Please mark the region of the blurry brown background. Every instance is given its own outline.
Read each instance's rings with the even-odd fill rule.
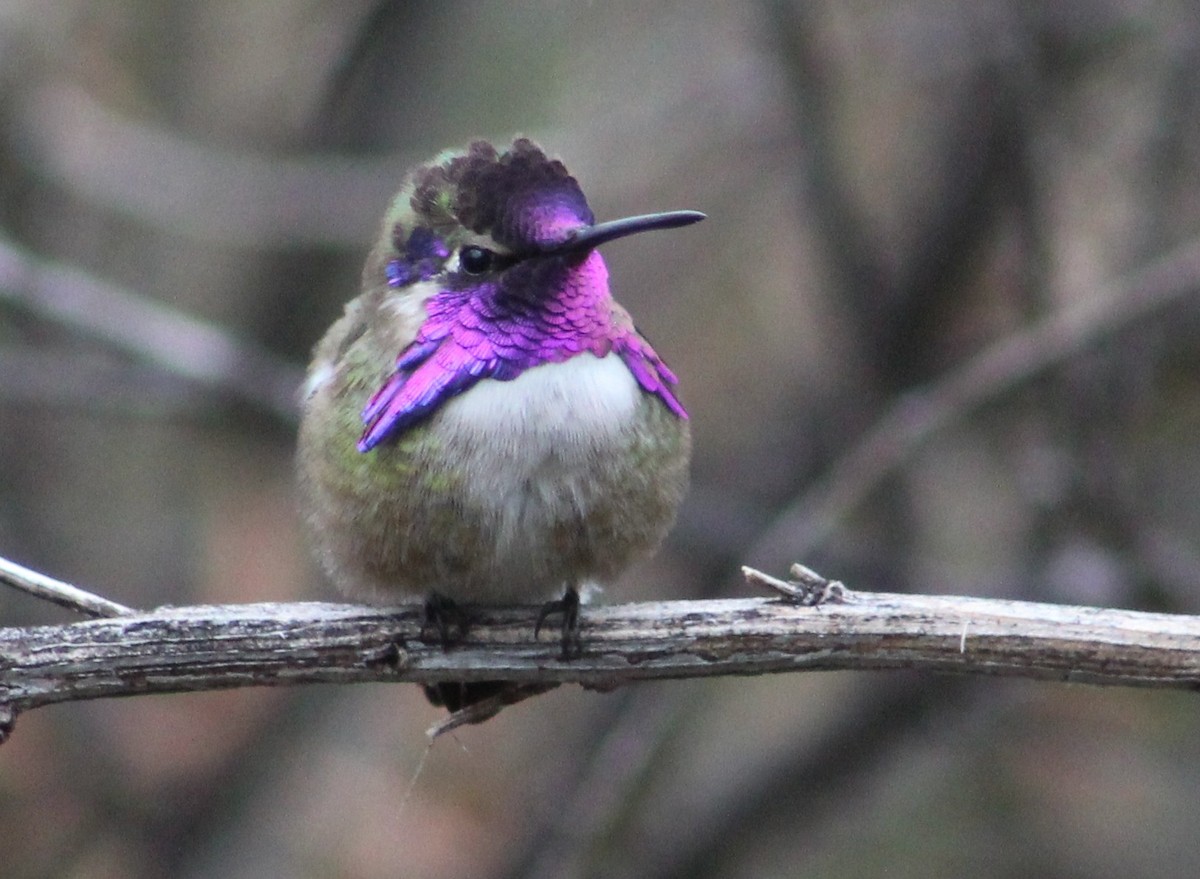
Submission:
[[[1030,380],[1002,385],[956,417],[827,533],[763,533],[836,465],[901,395],[954,374],[974,353],[1062,308],[1104,299],[1121,279],[1200,233],[1200,8],[1184,2],[466,3],[6,0],[0,13],[0,553],[134,606],[334,597],[309,564],[292,505],[290,390],[309,347],[355,291],[359,262],[405,166],[474,137],[533,136],[568,162],[600,218],[675,208],[703,209],[711,219],[691,230],[625,241],[606,250],[615,291],[681,378],[695,429],[694,487],[664,552],[608,592],[607,600],[747,594],[734,572],[745,561],[779,572],[796,557],[855,588],[962,593],[1200,613],[1200,311],[1190,298],[1132,323]],[[1200,865],[1200,706],[1195,696],[950,677],[830,673],[646,685],[603,696],[564,688],[438,742],[407,802],[403,799],[436,713],[413,687],[334,687],[145,698],[43,709],[24,716],[0,754],[0,870],[7,879],[31,877],[883,876],[896,877],[1119,877],[1195,875]],[[208,321],[242,342],[237,356],[200,358],[210,378],[186,377],[163,360],[191,352],[191,337],[156,321],[150,302]],[[66,613],[4,589],[0,626],[64,621]],[[100,284],[141,298],[127,311],[65,295]],[[166,351],[142,357],[111,339],[123,335]]]

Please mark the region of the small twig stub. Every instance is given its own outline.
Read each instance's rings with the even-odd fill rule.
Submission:
[[[813,607],[828,603],[844,603],[849,600],[849,592],[840,581],[826,579],[811,569],[799,563],[793,563],[790,569],[792,579],[788,581],[782,580],[748,566],[742,566],[742,573],[748,583],[764,585],[778,592],[790,601],[802,606]]]
[[[0,558],[0,582],[12,587],[89,617],[115,617],[136,613],[133,609],[28,568],[4,558]]]

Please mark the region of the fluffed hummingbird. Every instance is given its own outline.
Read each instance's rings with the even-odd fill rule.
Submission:
[[[302,502],[320,564],[345,594],[368,601],[425,600],[427,612],[439,617],[471,605],[547,602],[542,611],[562,610],[566,651],[581,589],[611,582],[633,561],[654,551],[667,531],[686,488],[690,441],[687,413],[676,395],[676,378],[611,294],[599,245],[630,234],[690,224],[705,218],[696,211],[675,211],[597,223],[574,176],[528,139],[518,139],[502,151],[481,140],[410,170],[384,217],[380,235],[365,264],[361,291],[317,345],[305,381],[297,460]],[[491,693],[492,682],[426,688],[432,700],[454,711]]]

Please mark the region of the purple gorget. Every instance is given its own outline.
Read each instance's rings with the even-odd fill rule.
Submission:
[[[600,358],[614,353],[621,358],[643,390],[658,397],[678,418],[688,418],[673,390],[677,378],[633,326],[626,312],[615,307],[608,290],[606,268],[598,251],[578,257],[533,258],[512,267],[493,280],[449,278],[446,287],[425,300],[427,316],[413,341],[398,355],[396,370],[369,400],[361,416],[366,426],[357,446],[364,453],[420,422],[445,402],[485,379],[508,381],[541,364],[556,363],[588,353]],[[412,267],[388,268],[389,280],[396,287],[401,274],[407,283]]]

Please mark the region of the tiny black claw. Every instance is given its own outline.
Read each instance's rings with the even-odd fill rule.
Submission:
[[[561,614],[563,618],[561,632],[562,660],[568,660],[582,656],[582,644],[579,631],[580,609],[580,597],[575,587],[568,587],[561,599],[546,602],[540,609],[535,627],[535,639],[537,638],[547,617],[554,614]]]

